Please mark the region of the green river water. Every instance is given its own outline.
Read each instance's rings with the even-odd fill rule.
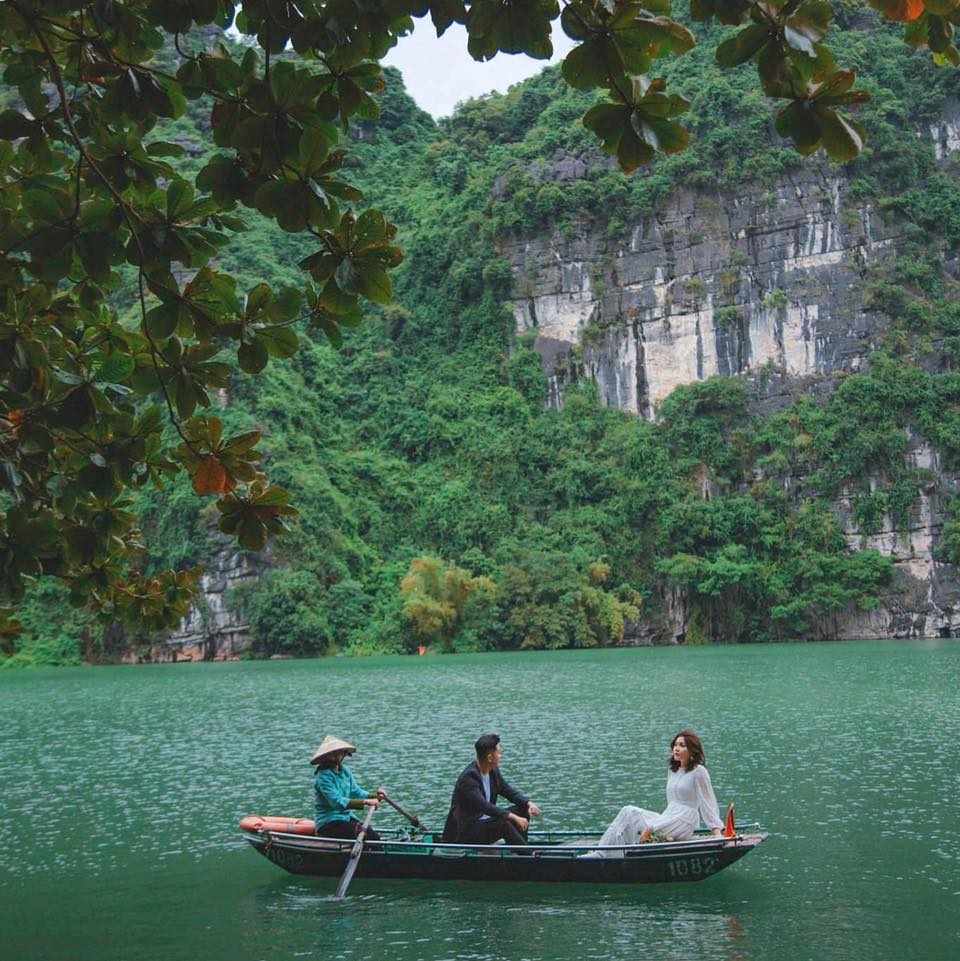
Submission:
[[[399,961],[563,959],[774,961],[960,958],[960,641],[929,641],[655,649],[42,670],[0,673],[0,958],[87,961],[320,959]],[[602,828],[624,802],[662,808],[668,740],[685,725],[701,733],[721,808],[733,799],[739,821],[758,820],[771,835],[764,845],[727,870],[703,882],[642,887],[355,881],[344,903],[331,902],[335,880],[290,876],[248,848],[235,826],[244,813],[312,815],[310,752],[326,732],[349,738],[360,747],[350,766],[364,787],[382,785],[430,824],[441,826],[453,783],[479,734],[494,730],[503,737],[505,775],[542,805],[544,829]],[[400,826],[396,813],[377,814],[381,827]]]

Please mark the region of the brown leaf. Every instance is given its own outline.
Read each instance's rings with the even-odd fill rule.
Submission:
[[[19,437],[19,432],[22,425],[23,417],[23,411],[18,409],[9,411],[5,414],[0,416],[9,423],[9,428],[14,435]]]
[[[214,495],[227,493],[235,489],[236,483],[223,463],[217,457],[210,455],[205,458],[192,478],[195,492],[201,495]]]
[[[925,12],[925,0],[872,0],[872,5],[876,7],[882,11],[886,19],[898,22],[911,22],[917,19]]]

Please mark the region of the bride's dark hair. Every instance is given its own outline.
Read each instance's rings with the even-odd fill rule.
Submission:
[[[686,764],[686,770],[691,771],[699,764],[706,764],[705,753],[700,738],[693,731],[683,730],[675,735],[670,743],[671,751],[680,737],[684,738],[686,746],[690,753],[690,757]],[[668,761],[671,770],[675,772],[681,767],[680,762],[673,758],[672,753]]]

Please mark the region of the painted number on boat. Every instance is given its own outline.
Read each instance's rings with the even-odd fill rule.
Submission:
[[[719,861],[717,857],[709,856],[695,857],[679,860],[673,860],[668,863],[668,868],[671,879],[695,879],[705,877],[716,872],[719,866]]]
[[[286,869],[291,871],[295,871],[300,867],[303,862],[303,856],[301,853],[289,851],[282,848],[271,847],[266,851],[269,859]]]

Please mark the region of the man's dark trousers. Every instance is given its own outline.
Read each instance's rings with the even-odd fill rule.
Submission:
[[[528,845],[527,833],[520,830],[514,822],[507,818],[492,818],[488,820],[478,820],[464,828],[463,832],[459,838],[457,843],[470,844],[493,844],[498,840],[503,839],[507,845],[516,846]],[[508,812],[530,819],[527,803],[520,805],[513,805]]]

